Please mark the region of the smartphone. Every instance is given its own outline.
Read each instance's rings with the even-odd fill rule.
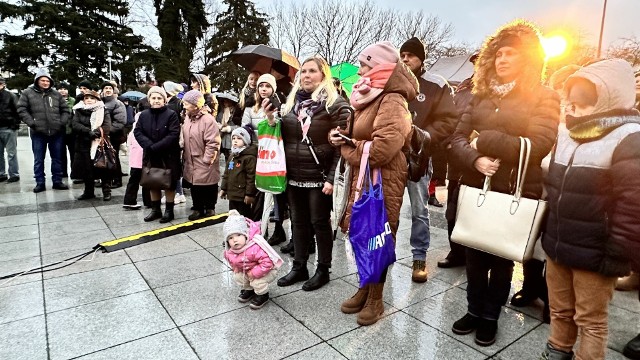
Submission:
[[[352,139],[345,135],[338,133],[337,135],[343,139],[345,140],[345,142],[348,146],[355,147],[355,145],[352,140]]]
[[[269,97],[269,105],[270,105],[272,110],[280,110],[281,104],[280,100],[276,94],[273,94],[273,95]]]

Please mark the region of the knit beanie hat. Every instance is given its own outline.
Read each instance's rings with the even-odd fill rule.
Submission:
[[[251,144],[251,138],[248,132],[245,128],[241,127],[239,127],[232,131],[232,137],[234,136],[238,136],[242,137],[245,146],[247,146]]]
[[[158,86],[154,86],[150,88],[147,94],[147,98],[150,98],[151,94],[155,93],[161,95],[166,103],[167,99],[167,95],[164,89]]]
[[[92,90],[92,85],[90,81],[86,80],[81,80],[83,81],[80,81],[77,87],[79,88],[81,87],[85,87]]]
[[[198,90],[190,90],[183,95],[182,100],[183,102],[187,102],[197,107],[198,109],[203,107],[205,103],[205,100],[203,94]]]
[[[100,86],[100,91],[104,90],[105,87],[112,87],[115,91],[116,87],[110,82],[108,81],[104,81]]]
[[[274,92],[275,92],[277,88],[276,84],[276,80],[274,76],[270,74],[262,74],[258,79],[256,86],[259,86],[260,83],[268,83],[272,88]]]
[[[232,234],[242,234],[248,238],[249,232],[249,227],[246,221],[246,218],[240,214],[237,210],[230,210],[227,218],[223,226],[223,230],[225,238],[226,242]]]
[[[421,40],[416,37],[413,37],[405,42],[400,49],[400,53],[404,52],[408,52],[413,54],[419,58],[423,63],[426,58],[426,54],[425,47]]]
[[[175,96],[179,93],[184,91],[184,88],[180,84],[170,81],[166,81],[163,83],[163,87],[169,96]]]
[[[397,63],[400,59],[398,50],[394,46],[391,42],[387,41],[383,41],[371,45],[367,47],[359,54],[358,59],[360,62],[372,68],[377,65],[384,64],[393,64]]]
[[[69,83],[66,82],[66,81],[62,81],[57,85],[57,89],[67,89],[67,91],[70,87]],[[0,79],[0,83],[3,83],[2,79]]]

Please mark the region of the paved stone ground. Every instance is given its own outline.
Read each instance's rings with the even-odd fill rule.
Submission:
[[[109,254],[96,253],[92,261],[81,262],[57,271],[19,277],[8,283],[0,281],[0,359],[14,360],[65,359],[280,359],[536,359],[543,348],[549,327],[541,322],[541,303],[525,309],[504,308],[500,321],[498,342],[485,348],[474,345],[472,335],[456,336],[450,331],[453,321],[465,314],[466,278],[463,269],[441,270],[434,265],[449,251],[442,210],[434,208],[431,247],[428,254],[429,281],[422,285],[411,283],[411,255],[409,243],[410,215],[405,200],[397,247],[398,262],[392,267],[384,296],[387,316],[372,327],[357,326],[355,315],[344,315],[339,310],[340,302],[357,289],[356,268],[346,262],[342,241],[336,241],[331,283],[316,292],[304,292],[297,286],[271,289],[272,301],[257,312],[236,300],[238,291],[222,258],[221,225],[190,232]],[[14,184],[0,183],[0,276],[57,261],[89,250],[99,242],[160,227],[158,223],[143,223],[144,211],[124,211],[121,206],[124,189],[116,189],[112,202],[73,200],[82,193],[81,185],[74,185],[70,191],[49,190],[33,195],[32,160],[29,139],[22,136],[18,141],[22,181]],[[624,359],[620,352],[626,342],[640,332],[640,304],[635,293],[616,292],[610,310],[610,335],[607,359]],[[176,207],[177,223],[186,220],[190,203]],[[522,267],[516,266],[512,292],[521,286]],[[283,256],[286,262],[280,273],[285,274],[291,267],[291,257]],[[224,213],[226,204],[221,200],[217,210]],[[315,258],[309,260],[309,269],[313,271]]]

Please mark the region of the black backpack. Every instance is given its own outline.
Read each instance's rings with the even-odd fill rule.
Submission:
[[[412,125],[412,134],[409,148],[404,147],[404,153],[406,157],[408,165],[408,176],[409,180],[416,182],[420,180],[426,173],[431,155],[430,153],[431,137],[427,131],[421,129],[415,125]]]

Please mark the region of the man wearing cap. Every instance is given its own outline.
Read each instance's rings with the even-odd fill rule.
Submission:
[[[71,122],[71,116],[70,119],[65,128],[65,133],[63,137],[63,142],[64,146],[62,156],[62,161],[63,177],[67,178],[68,165],[73,165],[73,159],[75,151],[75,136],[72,129]],[[73,114],[73,107],[75,104],[75,99],[69,96],[69,92],[68,91],[70,86],[67,82],[63,81],[57,85],[57,90],[62,96],[65,100],[70,110],[71,114]],[[69,154],[67,157],[67,150]]]
[[[89,81],[85,79],[81,81],[80,81],[77,87],[80,93],[75,97],[75,103],[77,103],[82,102],[84,98],[84,94],[92,91],[94,87],[93,86],[90,81]]]
[[[44,164],[47,147],[51,158],[51,172],[53,184],[53,189],[62,190],[67,190],[68,186],[62,182],[62,153],[64,149],[63,140],[66,125],[69,121],[70,113],[67,103],[60,93],[53,88],[54,82],[46,69],[40,69],[34,77],[34,83],[24,90],[18,102],[17,109],[21,119],[30,129],[30,135],[32,142],[32,149],[34,156],[34,175],[36,182],[34,193],[38,193],[46,190]]]
[[[458,115],[453,100],[452,91],[445,79],[427,72],[423,64],[426,57],[426,53],[424,45],[418,38],[414,37],[405,42],[400,49],[400,55],[402,60],[411,70],[418,79],[419,85],[419,93],[416,98],[409,103],[409,110],[414,115],[413,120],[414,125],[430,133],[432,147],[446,148],[447,141],[455,129]],[[430,242],[429,213],[429,194],[428,189],[433,170],[431,164],[425,175],[417,182],[408,181],[407,185],[412,211],[412,225],[410,239],[410,243],[412,247],[413,259],[412,281],[421,283],[427,281],[426,255]]]
[[[110,82],[104,82],[101,86],[101,95],[105,108],[105,112],[109,113],[111,120],[111,128],[109,136],[110,141],[113,147],[116,151],[116,161],[117,167],[113,176],[112,188],[117,188],[122,186],[122,171],[119,157],[120,145],[126,141],[126,137],[124,129],[127,123],[127,114],[125,105],[121,101],[117,99],[114,90],[114,85]]]
[[[17,111],[17,97],[12,93],[6,89],[5,79],[0,78],[0,182],[6,181],[10,183],[19,181],[19,170],[17,154],[17,129],[19,128],[20,120]],[[7,176],[4,157],[5,148],[7,153],[8,167],[8,174]]]

